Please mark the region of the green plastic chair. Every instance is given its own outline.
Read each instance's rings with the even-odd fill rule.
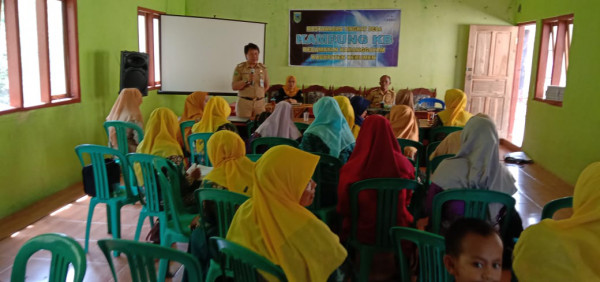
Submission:
[[[312,178],[317,184],[313,202],[310,206],[306,207],[329,226],[334,230],[337,226],[336,222],[338,218],[336,213],[337,199],[337,192],[339,181],[339,175],[342,164],[340,160],[327,154],[317,153],[311,153],[320,156],[320,158],[313,174]]]
[[[253,132],[258,128],[257,123],[256,121],[251,120],[247,122],[246,127],[247,132],[247,136],[249,139]]]
[[[144,219],[148,216],[151,227],[154,227],[154,217],[158,217],[159,222],[166,222],[166,215],[160,204],[162,197],[158,188],[158,179],[156,179],[154,164],[156,159],[162,159],[162,157],[147,154],[135,153],[131,153],[126,156],[132,170],[137,165],[140,167],[143,179],[144,194],[140,192],[140,198],[143,205],[139,217],[134,238],[138,242]],[[163,238],[163,229],[161,224],[160,237],[162,241]],[[137,181],[136,177],[132,177],[135,179],[136,186],[137,185]],[[139,187],[138,190],[142,191]]]
[[[280,281],[287,281],[285,274],[281,268],[262,256],[238,244],[219,237],[211,237],[211,241],[218,248],[220,257],[219,260],[221,266],[229,265],[234,275],[234,281],[239,282],[252,282],[265,281],[258,272],[259,270],[272,275]]]
[[[196,190],[195,192],[198,203],[200,214],[204,216],[203,209],[205,201],[208,201],[214,203],[212,205],[216,214],[216,225],[219,237],[226,237],[227,233],[236,211],[249,197],[245,195],[224,190],[206,188]],[[222,275],[221,268],[217,261],[211,259],[206,281],[215,281],[218,277]],[[233,277],[233,275],[229,268],[226,266],[227,271],[226,272],[228,277]],[[202,218],[202,222],[208,219]]]
[[[78,282],[83,281],[86,270],[86,256],[84,251],[76,240],[64,234],[52,233],[48,233],[35,236],[22,245],[14,260],[11,278],[11,282],[24,282],[26,277],[26,269],[29,258],[35,253],[40,250],[46,250],[52,252],[52,257],[50,267],[50,273],[48,277],[48,281],[53,282],[61,282],[66,281],[69,265],[73,265],[74,271],[73,281]]]
[[[251,161],[255,162],[258,161],[263,154],[246,154],[246,158],[247,156]]]
[[[463,127],[447,126],[438,126],[440,127],[435,127],[430,130],[429,135],[429,141],[432,142],[441,141],[449,134],[453,132],[463,130]]]
[[[267,146],[267,149],[278,145],[289,145],[297,148],[300,144],[296,141],[291,139],[278,137],[262,137],[254,139],[251,143],[252,151],[253,154],[257,154],[257,148],[260,146]]]
[[[417,281],[430,282],[448,282],[452,281],[451,275],[446,271],[443,261],[443,257],[445,254],[445,240],[442,236],[428,232],[423,231],[412,228],[402,227],[394,227],[390,229],[390,234],[394,243],[395,251],[399,260],[399,266],[401,277],[401,281],[406,282],[411,282],[411,273],[409,265],[409,260],[402,251],[401,242],[406,240],[415,244],[418,251],[418,261],[419,269]]]
[[[571,208],[573,205],[573,199],[572,195],[567,197],[559,198],[551,201],[549,202],[543,207],[541,215],[541,220],[549,218],[552,218],[555,212],[561,209],[566,208]]]
[[[144,137],[143,129],[136,124],[128,122],[120,121],[105,121],[103,125],[104,125],[105,131],[108,138],[109,138],[109,128],[112,127],[115,129],[117,138],[117,147],[119,147],[114,149],[118,149],[123,155],[129,154],[129,149],[127,132],[128,128],[137,132],[138,138],[138,142],[142,141]]]
[[[131,275],[131,281],[137,282],[140,281],[144,282],[149,281],[154,282],[162,280],[156,273],[154,259],[169,260],[177,261],[183,265],[188,275],[189,281],[202,281],[203,276],[201,268],[197,259],[191,255],[172,248],[146,243],[134,241],[117,239],[103,239],[98,241],[98,244],[109,264],[114,280],[118,281],[114,265],[109,253],[112,251],[122,252],[126,255]]]
[[[94,208],[98,203],[102,203],[106,204],[107,208],[108,233],[112,233],[113,238],[120,238],[120,210],[122,206],[129,204],[134,204],[140,198],[133,193],[130,184],[131,182],[129,176],[130,171],[127,159],[121,152],[104,146],[86,144],[75,146],[75,151],[80,160],[82,167],[85,166],[84,155],[87,154],[90,156],[94,174],[94,180],[96,191],[96,196],[91,198],[88,212],[88,216],[86,226],[85,245],[84,249],[87,254],[88,249],[89,237]],[[112,194],[110,191],[104,158],[106,155],[116,157],[120,162],[121,169],[125,186],[114,185]]]
[[[414,160],[409,158],[409,160],[414,165],[415,169],[415,179],[417,179],[419,172],[419,166],[420,168],[419,161],[422,156],[422,154],[425,148],[423,144],[419,142],[407,139],[397,138],[397,140],[400,146],[403,153],[404,153],[404,149],[407,147],[412,147],[417,149]]]
[[[305,130],[309,127],[309,124],[304,123],[300,122],[295,122],[295,124],[298,130],[303,134]]]
[[[443,212],[442,205],[448,201],[463,201],[465,206],[464,209],[465,211],[463,217],[476,218],[483,220],[488,220],[490,216],[488,206],[492,203],[498,203],[503,204],[506,208],[506,218],[512,218],[515,208],[515,200],[511,195],[497,191],[476,189],[450,189],[439,193],[434,197],[433,204],[432,221],[433,233],[440,234],[442,214]],[[510,220],[505,220],[503,226],[500,227],[501,234],[504,235],[508,228]]]
[[[427,145],[426,150],[426,159],[428,162],[431,155],[441,143],[441,141],[434,141],[436,142],[431,142]]]
[[[197,122],[194,120],[190,120],[182,122],[179,125],[182,138],[183,139],[185,144],[184,145],[187,151],[188,149],[189,151],[189,146],[186,134],[185,133],[185,129],[187,128],[191,128]]]
[[[437,156],[432,159],[433,160],[428,160],[426,170],[426,182],[427,184],[431,184],[431,177],[441,162],[445,159],[456,156],[454,155],[456,154],[444,154],[446,155]]]
[[[213,134],[212,132],[210,133],[197,133],[191,134],[188,138],[188,144],[190,144],[190,163],[196,163],[202,165],[208,166],[212,166],[207,153],[207,147],[208,141]],[[201,144],[204,148],[198,148]],[[202,141],[202,143],[196,142],[198,141]]]
[[[188,243],[191,232],[189,225],[197,214],[191,214],[186,211],[181,196],[180,187],[180,181],[186,181],[181,179],[181,175],[178,171],[179,168],[169,160],[162,158],[158,158],[154,160],[155,170],[161,189],[164,204],[163,207],[166,217],[166,221],[160,222],[162,230],[164,227],[163,235],[160,246],[169,247],[174,243],[179,242]],[[162,281],[167,273],[168,262],[165,260],[160,260],[159,275]]]
[[[359,276],[358,281],[367,281],[370,272],[373,255],[377,252],[392,251],[393,245],[389,232],[390,228],[396,226],[397,220],[398,196],[401,191],[405,189],[415,191],[419,186],[417,181],[397,178],[375,178],[360,181],[355,183],[350,186],[351,231],[348,243],[359,252],[360,256]],[[372,244],[363,243],[359,241],[357,235],[358,230],[357,226],[360,210],[358,203],[358,196],[360,191],[373,190],[377,191],[376,217],[375,242]]]

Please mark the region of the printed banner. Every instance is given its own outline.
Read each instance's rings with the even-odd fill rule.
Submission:
[[[398,53],[401,10],[290,10],[290,26],[289,63],[293,66],[322,66],[345,67],[395,67],[398,63]]]

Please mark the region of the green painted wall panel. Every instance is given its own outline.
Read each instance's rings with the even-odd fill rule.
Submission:
[[[523,148],[535,161],[573,185],[580,173],[589,163],[600,160],[600,147],[596,145],[600,137],[600,117],[597,113],[600,102],[600,97],[597,93],[600,86],[600,70],[597,66],[600,62],[600,40],[597,35],[600,24],[600,19],[597,15],[600,10],[600,2],[594,1],[527,0],[521,0],[516,6],[520,5],[520,12],[516,12],[515,21],[520,22],[537,21],[538,25],[536,47],[534,56],[532,85],[530,91]],[[534,82],[537,73],[536,68],[538,61],[541,19],[564,15],[574,13],[574,21],[573,36],[569,58],[569,68],[567,74],[567,85],[562,108],[531,100],[534,94]]]

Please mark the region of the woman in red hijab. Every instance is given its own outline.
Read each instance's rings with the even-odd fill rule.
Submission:
[[[365,119],[358,136],[355,148],[347,163],[341,169],[338,190],[338,200],[337,211],[343,216],[343,227],[341,237],[346,239],[350,231],[350,210],[349,189],[352,183],[371,178],[393,178],[414,179],[414,167],[404,155],[399,145],[387,119],[379,115],[372,115]],[[364,243],[371,243],[375,241],[376,207],[377,203],[376,192],[371,190],[360,192],[358,201],[360,213],[358,220],[358,240]],[[411,192],[405,191],[399,195],[398,226],[409,226],[414,219],[407,209],[411,196]]]

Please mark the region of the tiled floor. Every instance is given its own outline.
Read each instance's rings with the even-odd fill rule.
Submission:
[[[35,235],[51,232],[64,233],[74,238],[83,245],[85,236],[85,226],[90,198],[85,197],[68,205],[66,209],[45,217],[10,237],[0,241],[0,281],[10,281],[13,259],[23,243]],[[552,199],[572,195],[573,191],[572,187],[536,164],[522,166],[506,165],[516,180],[519,191],[513,195],[517,202],[517,209],[521,215],[525,227],[538,222],[543,205]],[[112,281],[112,276],[108,265],[96,243],[98,239],[111,237],[107,234],[106,213],[103,205],[98,205],[95,209],[91,231],[89,252],[87,256],[88,262],[85,281]],[[50,260],[49,254],[41,252],[34,255],[28,265],[27,273],[28,281],[47,281],[48,270],[47,270]],[[133,239],[141,205],[124,206],[121,211],[122,222],[121,233],[123,239]],[[117,258],[113,258],[119,281],[131,281],[126,259],[121,256]],[[570,216],[570,208],[558,212],[556,218],[564,218]],[[177,271],[178,267],[174,264],[170,269],[177,272],[173,280],[180,281],[182,271]],[[142,231],[142,238],[150,231],[147,221]],[[178,248],[183,250],[186,248],[185,244],[178,244]]]

